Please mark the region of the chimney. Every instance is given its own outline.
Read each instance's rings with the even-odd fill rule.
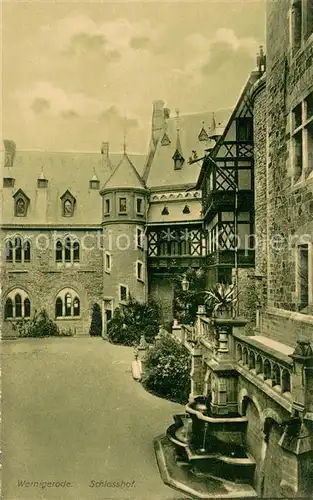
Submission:
[[[161,100],[157,100],[153,102],[152,127],[152,138],[154,143],[158,142],[157,141],[160,137],[164,128],[165,123],[164,102]]]

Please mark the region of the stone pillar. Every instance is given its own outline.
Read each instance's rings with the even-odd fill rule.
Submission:
[[[193,348],[191,354],[191,370],[190,374],[191,384],[191,389],[189,399],[197,395],[201,395],[203,392],[203,385],[202,354],[201,349],[197,348]]]
[[[306,496],[313,491],[313,477],[311,472],[313,467],[313,420],[312,416],[313,406],[313,380],[312,376],[313,364],[313,351],[309,342],[305,341],[298,341],[295,349],[291,357],[293,360],[292,395],[294,399],[292,407],[292,416],[286,424],[283,434],[279,443],[284,451],[284,464],[282,471],[281,492],[286,496],[296,495],[299,496]]]

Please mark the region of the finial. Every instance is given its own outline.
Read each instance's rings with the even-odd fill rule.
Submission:
[[[176,114],[176,124],[177,132],[179,132],[179,118],[180,114],[179,109],[177,109],[175,110]]]
[[[127,150],[126,145],[126,116],[124,113],[124,117],[123,134],[123,152],[125,156],[126,153],[126,148]]]

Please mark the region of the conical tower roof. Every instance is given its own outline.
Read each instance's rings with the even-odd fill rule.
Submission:
[[[145,189],[146,187],[142,179],[131,161],[125,151],[120,162],[115,169],[103,187],[105,189],[131,188],[138,189]]]

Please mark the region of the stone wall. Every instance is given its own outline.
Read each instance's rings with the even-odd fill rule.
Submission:
[[[68,233],[61,231],[56,232],[47,230],[43,233],[45,238],[40,239],[42,246],[34,244],[39,233],[35,230],[24,230],[17,232],[20,236],[30,238],[32,243],[31,262],[22,264],[5,263],[4,251],[2,257],[2,282],[3,304],[5,303],[6,296],[13,288],[21,288],[28,293],[31,303],[31,315],[36,310],[46,309],[51,319],[55,319],[55,302],[58,292],[66,287],[72,288],[77,292],[80,299],[80,309],[81,313],[79,319],[61,319],[56,321],[62,329],[74,329],[77,334],[88,334],[91,318],[92,303],[97,302],[101,305],[103,280],[102,263],[102,250],[98,248],[96,232],[74,231],[70,234],[76,235],[79,239],[88,234],[88,245],[96,248],[88,250],[81,249],[79,263],[56,263],[55,258],[55,252],[53,243],[55,236],[63,236]],[[3,320],[2,337],[16,336],[12,328],[12,320]],[[2,237],[14,235],[14,231],[7,231]]]
[[[313,317],[286,310],[274,308],[268,308],[261,316],[261,323],[260,327],[262,334],[275,339],[276,340],[293,347],[297,340],[312,340],[313,328]]]
[[[293,168],[291,133],[291,121],[292,111],[313,89],[313,42],[311,37],[298,52],[292,51],[289,36],[289,20],[291,3],[284,0],[267,0],[267,52],[266,89],[260,90],[263,84],[261,80],[255,85],[252,94],[254,102],[255,180],[256,235],[267,243],[256,248],[256,272],[265,275],[266,293],[264,297],[265,305],[262,312],[262,333],[281,340],[293,346],[300,333],[307,338],[312,337],[313,329],[310,323],[306,322],[304,315],[294,316],[292,320],[285,320],[278,314],[275,320],[273,310],[299,311],[299,293],[297,289],[297,247],[304,235],[313,236],[313,178],[312,174],[295,183],[293,173]],[[267,130],[265,134],[265,122]]]

